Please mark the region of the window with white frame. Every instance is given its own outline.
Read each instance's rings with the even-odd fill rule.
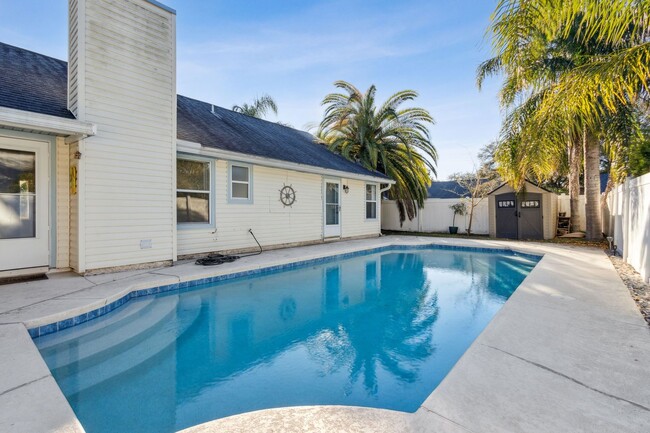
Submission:
[[[209,161],[205,161],[179,158],[177,161],[177,223],[182,224],[194,224],[199,223],[208,224],[211,220],[211,212],[210,208],[211,198],[211,165]]]
[[[232,202],[248,203],[252,202],[252,186],[251,167],[243,164],[231,163],[229,169],[229,197]]]
[[[377,219],[377,185],[371,184],[366,184],[366,219]]]

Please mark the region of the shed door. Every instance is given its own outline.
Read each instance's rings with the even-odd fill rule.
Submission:
[[[47,266],[49,261],[48,180],[48,143],[0,137],[0,271]]]
[[[495,196],[496,202],[496,236],[500,238],[518,239],[518,217],[517,202],[515,193],[506,193]]]
[[[519,239],[543,239],[543,219],[542,194],[536,193],[527,193],[524,197],[520,199],[518,203],[519,219]]]

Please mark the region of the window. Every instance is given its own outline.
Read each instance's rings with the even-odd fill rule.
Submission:
[[[229,170],[229,198],[231,202],[240,203],[252,203],[252,187],[251,166],[236,164],[231,164]]]
[[[211,206],[211,166],[210,162],[206,161],[183,159],[177,159],[177,223],[198,223],[209,224],[211,220],[211,214],[210,210]]]
[[[367,184],[366,187],[366,219],[377,219],[377,185]]]
[[[522,201],[521,206],[523,208],[539,208],[540,206],[540,201],[538,200],[529,200],[525,201]]]
[[[36,154],[32,152],[21,151],[6,149],[0,149],[0,239],[34,238],[36,233],[36,216],[35,212],[36,196]]]
[[[515,201],[513,200],[499,200],[498,203],[498,207],[501,208],[514,208],[515,206]]]

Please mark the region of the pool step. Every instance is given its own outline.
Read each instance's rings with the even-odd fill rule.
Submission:
[[[127,303],[125,307],[109,314],[67,329],[35,339],[35,343],[41,352],[52,347],[61,347],[66,343],[73,340],[86,339],[93,339],[105,332],[104,329],[109,326],[119,327],[128,325],[129,319],[143,313],[144,310],[152,305],[156,298],[143,298]]]
[[[186,311],[182,314],[165,315],[148,329],[152,332],[141,333],[145,338],[131,339],[128,345],[119,344],[108,350],[103,350],[97,355],[87,357],[81,360],[73,360],[67,364],[63,364],[52,370],[54,376],[65,395],[69,397],[91,387],[122,374],[126,373],[159,354],[176,343],[177,339],[194,323],[200,312],[201,300],[198,296],[192,299],[183,298],[182,307]],[[177,302],[179,297],[175,296]]]
[[[48,366],[53,372],[72,363],[80,363],[95,357],[103,357],[105,352],[118,351],[123,347],[127,347],[147,338],[149,333],[155,332],[156,327],[162,322],[174,315],[178,301],[177,297],[165,297],[157,299],[145,308],[140,309],[138,313],[124,318],[111,326],[98,329],[75,340],[68,339],[58,344],[54,344],[47,348],[41,348],[40,351]]]

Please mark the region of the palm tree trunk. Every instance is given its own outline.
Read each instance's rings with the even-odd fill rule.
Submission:
[[[579,204],[580,185],[579,181],[580,177],[581,160],[580,143],[572,133],[569,139],[568,147],[569,165],[569,186],[570,208],[570,232],[576,232],[580,230],[580,225],[579,223],[581,211]]]
[[[602,238],[602,229],[600,213],[600,144],[597,138],[592,131],[585,131],[584,136],[585,170],[584,171],[585,194],[586,202],[585,210],[586,224],[586,238],[592,240],[598,240]]]

